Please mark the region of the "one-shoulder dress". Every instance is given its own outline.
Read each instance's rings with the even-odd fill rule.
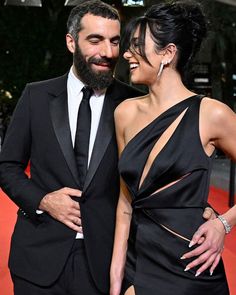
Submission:
[[[196,277],[196,270],[200,267],[184,272],[185,267],[191,260],[180,260],[182,255],[190,250],[188,246],[192,236],[201,224],[205,222],[202,216],[204,209],[207,205],[207,201],[209,190],[209,181],[213,157],[206,154],[201,143],[199,131],[199,110],[203,96],[194,95],[176,104],[156,118],[129,141],[121,155],[119,163],[120,173],[128,188],[131,195],[133,212],[132,216],[123,284],[121,294],[125,293],[129,286],[133,285],[136,295],[228,295],[229,292],[222,259],[211,277],[209,269]],[[140,183],[143,171],[150,153],[162,135],[175,120],[182,115],[181,119],[170,138],[155,158],[142,183]]]

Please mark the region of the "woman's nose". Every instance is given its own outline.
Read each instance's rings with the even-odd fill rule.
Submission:
[[[129,59],[132,55],[129,49],[127,49],[123,55],[123,56],[125,59]]]

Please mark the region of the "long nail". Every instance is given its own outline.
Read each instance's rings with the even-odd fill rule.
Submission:
[[[190,268],[191,267],[186,267],[184,270],[184,272],[188,271]]]
[[[186,258],[184,255],[179,258],[182,260],[186,259]]]
[[[210,271],[210,276],[214,275],[213,274],[213,271]]]
[[[190,249],[195,243],[194,241],[190,241],[189,246]]]
[[[195,277],[198,277],[201,273],[202,272],[196,272]]]

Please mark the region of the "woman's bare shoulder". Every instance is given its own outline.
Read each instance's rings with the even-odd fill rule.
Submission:
[[[228,116],[230,116],[234,115],[234,112],[230,109],[231,108],[219,100],[207,97],[206,97],[204,98],[203,98],[201,106],[202,114],[207,117],[207,118],[216,122],[220,122],[221,120],[228,119]]]
[[[146,94],[145,96],[130,98],[127,99],[120,103],[115,110],[115,120],[117,121],[124,120],[128,120],[132,117],[135,116],[139,103],[146,98]]]

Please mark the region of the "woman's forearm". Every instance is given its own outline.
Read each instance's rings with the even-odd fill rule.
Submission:
[[[117,209],[116,222],[115,234],[112,260],[110,272],[111,280],[111,284],[117,281],[121,282],[123,277],[124,269],[126,258],[127,246],[127,242],[129,234],[130,224],[132,213],[132,209],[130,203],[125,196],[121,193],[119,200]]]

